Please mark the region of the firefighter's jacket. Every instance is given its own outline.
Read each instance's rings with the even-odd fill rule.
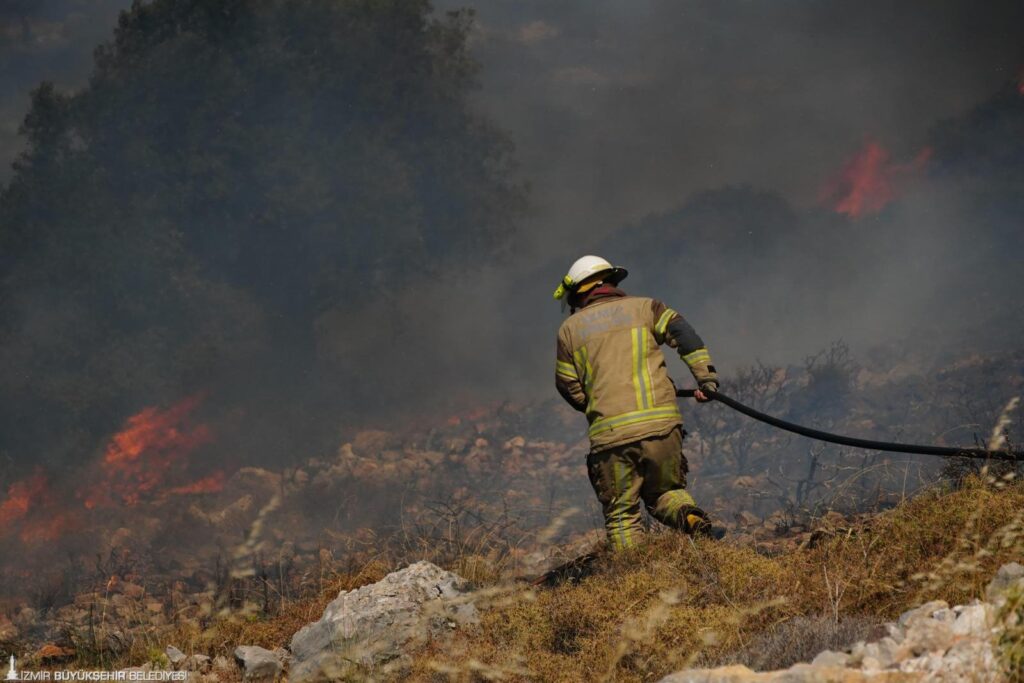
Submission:
[[[591,445],[595,451],[667,433],[682,423],[675,393],[660,346],[665,343],[676,349],[700,386],[717,381],[716,372],[704,343],[689,324],[676,312],[655,299],[629,296],[611,285],[602,285],[587,296],[582,307],[564,321],[558,332],[556,371],[556,385],[559,392],[571,406],[587,415]]]

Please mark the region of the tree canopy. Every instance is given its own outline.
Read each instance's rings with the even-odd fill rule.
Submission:
[[[383,322],[389,293],[478,257],[498,255],[508,244],[525,197],[514,179],[510,144],[467,100],[476,85],[477,66],[466,48],[472,13],[458,11],[436,19],[427,0],[137,0],[121,15],[112,40],[96,49],[94,73],[82,91],[64,94],[45,82],[35,90],[23,128],[28,150],[16,161],[14,177],[0,198],[0,449],[20,454],[42,449],[54,456],[79,448],[135,408],[203,389],[240,406],[250,418],[274,403],[282,431],[293,433],[326,405],[368,400],[372,366],[385,358],[347,358],[321,353],[328,319],[377,307]],[[395,334],[391,326],[345,328],[341,334],[364,338]]]

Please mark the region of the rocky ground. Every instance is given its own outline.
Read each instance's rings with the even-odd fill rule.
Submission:
[[[491,406],[419,430],[359,432],[333,452],[278,471],[245,466],[226,477],[220,490],[165,498],[141,499],[127,507],[97,513],[81,510],[83,528],[58,542],[25,534],[38,511],[32,508],[0,534],[8,551],[0,565],[0,648],[42,666],[103,661],[144,653],[156,665],[164,665],[168,634],[182,629],[203,632],[225,616],[253,622],[276,618],[283,606],[320,592],[328,577],[382,561],[392,567],[409,558],[423,558],[458,571],[470,580],[527,577],[584,552],[599,536],[599,516],[585,472],[586,445],[579,416],[554,403],[535,406]],[[846,504],[851,499],[876,510],[890,506],[924,484],[923,463],[897,462],[897,457],[829,450],[762,427],[723,409],[687,407],[690,478],[695,495],[730,529],[732,541],[766,556],[782,556],[847,534],[866,519]],[[980,380],[989,390],[978,395],[1010,395],[1022,387],[1024,356],[966,359],[921,378],[912,362],[891,363],[885,372],[864,370],[840,355],[795,368],[755,368],[734,377],[729,394],[777,415],[797,419],[813,413],[813,425],[866,436],[928,439],[941,425],[981,423],[980,414],[998,413],[999,405],[960,405],[964,387]],[[966,434],[946,434],[943,438],[958,442],[970,441]],[[830,401],[811,410],[807,404],[826,396]],[[214,658],[200,667],[223,671]],[[914,435],[900,432],[914,424]]]
[[[253,646],[240,646],[234,650],[234,661],[200,654],[186,655],[173,646],[166,647],[166,668],[193,672],[201,682],[241,677],[246,681],[273,681],[282,676],[293,683],[309,683],[355,679],[398,680],[409,667],[408,651],[430,640],[442,642],[455,629],[474,628],[478,621],[478,610],[493,597],[470,592],[464,579],[424,561],[390,574],[377,583],[340,594],[326,609],[320,619],[298,630],[287,647],[272,651]],[[754,672],[743,666],[679,671],[663,678],[660,683],[734,683],[757,682],[814,683],[826,681],[1003,681],[1005,668],[998,646],[1008,620],[1016,624],[1017,614],[1006,609],[1008,593],[1024,590],[1024,566],[1014,563],[1003,566],[988,586],[984,600],[951,607],[943,601],[933,601],[903,613],[897,621],[887,625],[888,635],[872,642],[857,641],[842,651],[823,651],[812,660],[780,671]],[[531,679],[525,669],[522,678]]]
[[[45,667],[75,661],[79,652],[105,652],[114,656],[132,649],[133,644],[158,642],[176,629],[187,628],[202,629],[225,615],[235,619],[261,619],[273,614],[267,610],[267,595],[252,586],[236,592],[220,587],[200,570],[189,579],[170,581],[156,592],[138,576],[114,574],[97,590],[77,594],[70,603],[41,610],[26,605],[12,611],[10,616],[0,615],[0,642],[20,643],[19,655]],[[847,533],[869,515],[845,516],[832,511],[809,527],[789,523],[781,513],[764,519],[747,513],[728,523],[734,542],[750,545],[765,555],[779,555],[812,546],[824,539]],[[602,539],[601,532],[595,531],[554,547],[521,552],[509,577],[525,580],[534,578],[552,566],[582,555]],[[317,566],[317,549],[313,547],[297,560],[308,566]],[[269,477],[267,473],[255,470],[242,473],[246,477]],[[209,670],[214,662],[210,660],[200,669]],[[297,561],[293,553],[288,559]]]
[[[1006,601],[1005,593],[1011,586],[1024,587],[1024,567],[1015,563],[1003,566],[990,585],[986,601],[951,607],[943,601],[933,601],[903,613],[897,622],[886,625],[889,635],[874,642],[857,641],[844,651],[824,650],[809,663],[801,663],[784,670],[756,673],[745,666],[729,666],[712,669],[684,670],[663,678],[660,683],[740,683],[751,682],[802,683],[876,681],[1004,681],[1005,668],[996,647],[1001,633],[1002,608]]]

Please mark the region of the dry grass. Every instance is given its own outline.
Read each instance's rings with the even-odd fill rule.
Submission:
[[[133,638],[121,639],[126,630],[112,619],[100,620],[92,633],[69,633],[71,642],[76,646],[76,657],[67,664],[73,668],[90,668],[119,669],[150,662],[159,665],[167,665],[164,649],[170,644],[188,654],[231,655],[237,644],[257,645],[271,649],[287,645],[292,635],[303,626],[320,618],[326,606],[341,591],[350,590],[378,581],[398,565],[375,561],[347,572],[331,574],[322,578],[320,594],[304,599],[285,601],[277,614],[268,618],[240,610],[222,609],[208,620],[206,628],[197,619],[183,618],[168,627],[154,627],[135,631]],[[117,647],[110,646],[108,640],[113,637],[118,638]],[[38,668],[47,668],[44,662],[33,662]],[[108,645],[97,648],[97,643]]]
[[[999,649],[1010,683],[1019,683],[1024,680],[1024,590],[1018,587],[1013,587],[1006,594],[1007,602],[1001,607],[997,620],[1005,627],[998,641]]]
[[[784,667],[819,650],[870,636],[875,626],[930,598],[961,604],[979,595],[1000,564],[1019,558],[1024,547],[1024,484],[973,477],[956,490],[927,492],[855,528],[818,537],[808,548],[769,558],[747,546],[690,539],[672,532],[656,533],[642,547],[597,559],[597,573],[575,584],[542,589],[496,580],[498,566],[478,553],[441,563],[472,575],[478,585],[484,584],[481,625],[413,653],[412,667],[394,680],[445,681],[510,680],[579,681],[646,681],[684,667],[740,662],[761,669]],[[271,649],[285,645],[300,627],[319,618],[326,604],[342,591],[376,581],[399,564],[391,557],[325,580],[319,597],[287,602],[272,618],[222,613],[204,628],[184,624],[159,643],[140,643],[116,662],[120,667],[157,658],[164,642],[172,642],[187,653],[230,654],[237,644],[257,644]]]
[[[843,616],[837,623],[832,614],[820,614],[809,616],[798,616],[787,620],[753,637],[746,646],[736,650],[720,653],[715,657],[705,656],[697,658],[696,665],[702,667],[713,667],[734,664],[741,664],[757,671],[785,668],[801,662],[809,662],[823,650],[843,650],[859,640],[867,641],[879,639],[887,634],[876,618],[852,615]]]
[[[872,626],[930,598],[962,603],[978,596],[999,564],[1019,557],[1024,536],[1018,532],[1024,512],[1024,486],[972,480],[958,491],[922,495],[850,532],[823,540],[811,548],[769,559],[746,547],[691,540],[674,534],[657,535],[641,548],[603,559],[600,572],[578,584],[534,592],[520,590],[518,598],[486,612],[480,628],[451,642],[426,648],[417,655],[411,678],[418,680],[532,679],[550,681],[648,681],[690,664],[735,660],[736,654],[801,631],[799,620],[830,624],[836,641],[870,631]],[[770,669],[792,663],[793,648],[778,647],[775,656],[747,661]],[[530,676],[508,672],[529,670]]]

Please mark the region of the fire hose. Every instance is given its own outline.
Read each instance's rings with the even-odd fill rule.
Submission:
[[[957,457],[1011,461],[1024,460],[1024,451],[1014,450],[989,450],[981,448],[969,448],[923,445],[878,441],[835,434],[792,423],[756,410],[718,391],[705,390],[703,393],[709,398],[725,405],[747,416],[780,429],[818,440],[863,449],[947,457]],[[695,390],[691,389],[676,390],[677,397],[693,397]]]

